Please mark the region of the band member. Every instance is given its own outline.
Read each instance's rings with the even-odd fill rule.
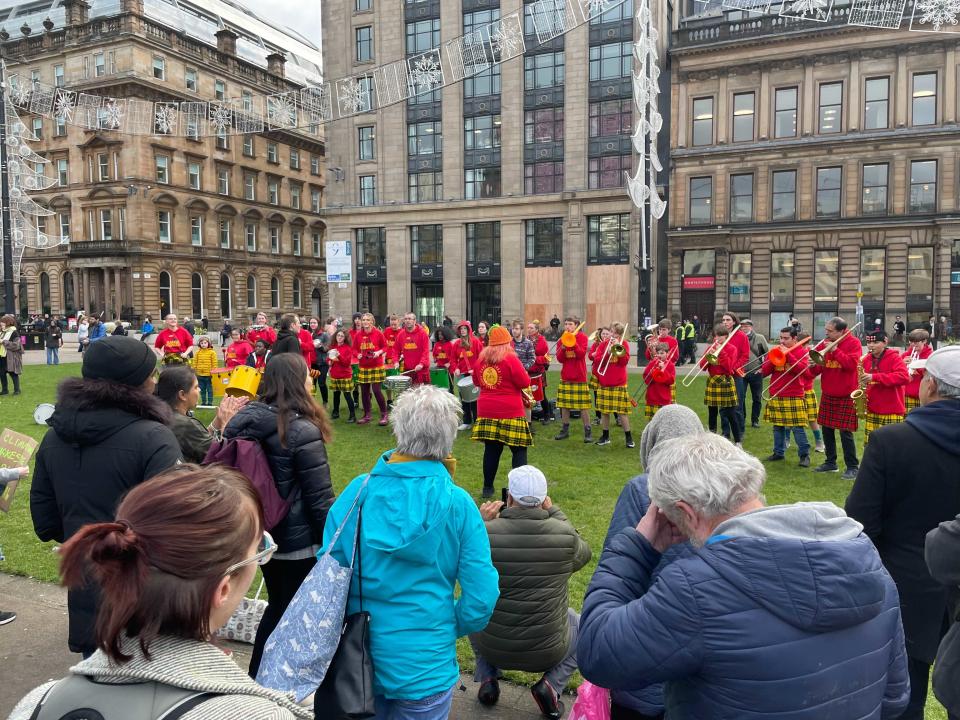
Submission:
[[[352,372],[353,388],[352,395],[355,406],[359,406],[360,402],[359,393],[360,389],[359,380],[359,354],[357,350],[358,344],[357,336],[362,331],[362,313],[357,312],[352,315],[352,323],[349,329],[349,334],[351,345],[354,351],[353,357]]]
[[[418,325],[416,315],[411,312],[404,315],[403,326],[396,340],[403,362],[404,372],[408,373],[411,377],[413,384],[430,384],[430,338],[422,326]]]
[[[226,349],[224,354],[226,367],[231,369],[238,366],[245,364],[247,358],[254,350],[253,346],[246,340],[241,338],[240,330],[234,329],[230,333],[231,343]]]
[[[875,330],[867,336],[868,355],[863,362],[863,375],[861,381],[866,383],[865,445],[869,440],[870,433],[882,426],[902,422],[905,414],[905,389],[910,380],[908,370],[898,351],[887,347],[889,338],[884,329]]]
[[[741,432],[745,429],[746,422],[745,403],[745,395],[746,385],[742,369],[751,357],[749,340],[745,333],[740,330],[740,318],[734,313],[727,311],[721,316],[721,321],[731,335],[728,345],[733,347],[736,351],[735,370],[733,374],[734,384],[738,399],[737,412],[740,422]],[[721,417],[722,430],[726,436],[728,428]]]
[[[612,332],[606,327],[601,327],[596,329],[589,339],[587,358],[590,362],[590,373],[588,382],[588,386],[593,396],[594,407],[597,408],[597,396],[600,385],[597,367],[600,358],[597,353],[601,345],[609,341]],[[599,425],[601,416],[599,409],[595,409],[593,425]]]
[[[524,326],[522,320],[515,320],[511,325],[511,346],[526,371],[530,374],[531,369],[535,363],[535,351],[532,342],[527,339],[524,332]],[[528,421],[531,421],[532,409],[533,402],[529,400],[525,404],[526,410],[525,414]],[[533,384],[530,385],[528,398],[532,398],[534,389]]]
[[[554,440],[565,440],[569,437],[570,410],[580,411],[585,443],[592,443],[592,436],[589,413],[591,406],[591,398],[587,381],[586,360],[588,340],[585,334],[577,330],[579,323],[574,317],[567,317],[564,322],[564,332],[557,344],[557,359],[561,364],[561,379],[558,391],[557,406],[561,409],[562,427],[560,432],[555,436]]]
[[[673,404],[671,389],[674,385],[676,380],[676,365],[669,361],[670,346],[664,342],[660,342],[655,345],[656,359],[650,362],[644,367],[643,376],[647,386],[646,395],[645,418],[652,418],[660,408],[666,405]]]
[[[481,352],[484,347],[482,343],[473,333],[469,321],[464,320],[459,323],[456,329],[457,338],[451,344],[451,363],[452,371],[455,381],[463,375],[471,375]],[[470,428],[477,416],[477,400],[466,402],[461,394],[461,405],[463,412],[462,423],[458,429],[465,430]]]
[[[268,325],[266,314],[260,311],[256,316],[254,324],[247,329],[245,338],[251,345],[255,346],[257,339],[263,338],[267,340],[269,344],[268,347],[272,347],[276,340],[276,331]]]
[[[901,356],[907,367],[910,380],[905,390],[905,409],[907,413],[914,408],[919,406],[919,386],[925,372],[923,368],[913,368],[912,364],[918,360],[925,360],[932,354],[933,350],[929,343],[929,332],[924,329],[917,329],[910,332],[908,336],[908,346]]]
[[[754,330],[753,320],[745,317],[740,324],[741,330],[747,338],[750,353],[749,360],[752,368],[757,368],[751,372],[744,374],[744,412],[747,392],[751,395],[751,426],[755,428],[760,427],[763,387],[763,376],[760,371],[763,359],[770,350],[769,344],[766,338]],[[744,427],[746,427],[746,420],[744,415]]]
[[[268,340],[264,338],[259,338],[254,345],[254,351],[248,355],[244,364],[249,367],[252,367],[258,371],[263,373],[270,351],[270,345]]]
[[[666,318],[662,318],[657,325],[657,336],[648,335],[645,342],[646,345],[644,355],[647,360],[652,362],[656,357],[656,353],[654,349],[655,344],[661,342],[667,343],[670,349],[668,353],[668,361],[675,365],[679,362],[680,348],[676,339],[671,334],[670,321]],[[676,389],[675,382],[671,389],[671,397],[672,403],[676,403]]]
[[[858,427],[855,403],[850,394],[858,388],[858,371],[861,354],[860,340],[851,333],[844,335],[849,327],[842,317],[835,317],[826,323],[824,343],[828,345],[840,340],[836,347],[824,355],[824,365],[811,365],[810,374],[821,377],[821,394],[818,421],[822,429],[826,455],[824,463],[815,468],[816,472],[838,472],[836,440],[836,430],[840,434],[845,466],[844,479],[852,480],[856,478],[859,463],[853,434]]]
[[[552,406],[546,394],[547,386],[547,373],[550,364],[549,347],[546,339],[541,332],[539,321],[535,320],[527,325],[527,338],[534,344],[535,358],[535,363],[530,369],[531,378],[535,386],[533,399],[541,404],[541,421],[544,425],[555,419]]]
[[[530,378],[511,346],[511,335],[503,326],[493,326],[488,333],[488,346],[482,350],[473,371],[473,379],[480,391],[478,403],[479,416],[473,427],[472,440],[484,442],[483,471],[483,497],[488,498],[494,494],[494,483],[504,447],[511,447],[513,469],[527,463],[527,447],[532,446],[532,437],[524,412],[523,392],[530,387]]]
[[[733,376],[738,366],[739,355],[730,341],[720,351],[716,365],[708,363],[706,357],[712,350],[708,350],[698,362],[701,368],[707,369],[708,375],[704,399],[704,403],[708,408],[708,427],[711,432],[716,432],[718,416],[726,419],[726,427],[730,428],[734,442],[741,447],[743,432],[737,412],[737,398]],[[714,327],[714,347],[718,347],[730,335],[726,327],[721,323]]]
[[[625,328],[619,324],[614,324],[611,334],[598,350],[600,361],[598,378],[600,385],[597,394],[597,408],[601,415],[602,434],[596,444],[600,446],[610,445],[609,429],[611,413],[619,415],[619,422],[624,431],[627,449],[635,447],[630,426],[631,401],[627,389],[627,370],[630,356],[628,344],[625,340],[621,346],[613,345],[621,338]],[[614,351],[614,347],[623,347],[623,355],[617,355]]]
[[[437,368],[444,369],[450,372],[451,354],[451,344],[453,341],[453,334],[452,329],[440,324],[435,330],[433,334],[433,341],[432,354],[434,362]]]
[[[193,344],[193,337],[186,329],[178,325],[178,319],[176,315],[171,313],[165,317],[165,328],[158,335],[153,346],[161,353],[161,362],[165,364],[180,363],[186,362],[186,356]]]
[[[327,354],[329,348],[330,336],[317,317],[310,317],[308,327],[314,349],[314,358],[312,369],[316,371],[314,378],[314,387],[319,389],[324,407],[328,404],[329,394],[326,380],[329,369]]]
[[[313,370],[316,358],[316,350],[312,332],[305,324],[300,317],[300,328],[298,332],[298,338],[300,345],[302,355],[309,369]],[[317,377],[312,374],[312,377]]]
[[[770,397],[765,408],[764,420],[773,425],[774,449],[767,461],[784,461],[787,442],[791,429],[796,440],[800,467],[810,467],[810,446],[805,429],[808,418],[804,386],[802,380],[809,364],[808,352],[804,346],[798,344],[798,336],[795,327],[791,325],[780,330],[780,343],[783,357],[782,362],[776,362],[770,357],[776,348],[767,355],[761,368],[762,376],[770,377],[769,392]]]
[[[374,316],[365,312],[361,317],[361,331],[355,334],[356,342],[353,347],[359,362],[358,381],[360,385],[363,409],[363,416],[356,423],[361,425],[368,424],[371,420],[371,391],[375,396],[380,414],[379,425],[384,427],[388,422],[388,412],[385,400],[381,390],[381,385],[385,377],[384,357],[386,353],[386,342],[381,331],[374,326]]]
[[[819,402],[814,388],[815,376],[811,371],[812,363],[808,363],[806,369],[798,382],[802,382],[804,389],[804,395],[808,424],[814,436],[814,451],[820,453],[825,452],[822,436],[822,432],[818,420]],[[801,332],[798,337],[798,341],[802,344],[811,337],[809,333]]]
[[[399,352],[396,346],[396,339],[402,328],[401,317],[392,313],[389,317],[389,326],[382,331],[387,345],[387,352],[385,358],[385,363],[387,368],[393,368],[397,367],[399,356]]]
[[[335,333],[328,352],[329,373],[328,386],[329,390],[333,391],[333,411],[330,418],[337,420],[340,416],[340,398],[342,393],[345,397],[349,412],[348,423],[356,423],[355,410],[356,406],[352,395],[354,387],[352,368],[354,353],[351,343],[349,330],[341,329]]]
[[[488,343],[488,334],[490,326],[488,322],[482,320],[477,323],[476,337],[480,340],[484,347],[486,347]]]

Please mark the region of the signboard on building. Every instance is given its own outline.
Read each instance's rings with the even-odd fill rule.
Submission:
[[[351,241],[326,241],[326,262],[327,282],[352,282],[352,257]]]
[[[729,294],[732,296],[746,296],[749,292],[749,286],[745,284],[740,284],[736,285],[729,285]]]
[[[960,271],[951,271],[951,285],[960,285]]]
[[[715,286],[715,276],[685,276],[683,279],[683,290],[712,290]]]

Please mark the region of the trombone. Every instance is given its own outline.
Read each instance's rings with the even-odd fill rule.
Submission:
[[[702,373],[707,371],[706,366],[701,366],[701,362],[705,360],[707,365],[714,365],[718,364],[720,354],[723,349],[730,341],[735,333],[740,331],[738,327],[728,334],[727,338],[717,346],[717,340],[710,346],[701,358],[685,376],[681,383],[683,387],[690,387],[693,383]]]
[[[803,362],[808,360],[808,356],[802,355],[793,363],[788,367],[784,368],[789,355],[790,350],[786,349],[781,345],[777,345],[769,351],[767,356],[771,363],[775,367],[783,368],[783,372],[788,373],[792,372],[795,368]],[[794,382],[802,377],[802,373],[796,375],[788,381],[780,388],[776,394],[771,394],[769,385],[765,392],[761,394],[762,400],[767,401],[779,396],[784,391]],[[793,347],[801,347],[811,340],[809,335]]]
[[[624,324],[624,329],[619,339],[615,341],[613,337],[611,337],[597,366],[597,375],[605,375],[609,367],[612,360],[622,358],[626,353],[625,342],[628,326]]]
[[[840,337],[823,347],[820,346],[827,340],[821,340],[816,347],[809,351],[809,355],[810,361],[817,365],[821,366],[825,364],[825,355],[835,350],[838,345],[858,328],[863,324],[859,321],[857,324],[843,332]]]
[[[555,356],[557,355],[557,350],[561,345],[566,348],[573,348],[576,344],[576,336],[585,325],[585,321],[579,324],[576,329],[572,332],[565,331],[556,342],[551,354]]]

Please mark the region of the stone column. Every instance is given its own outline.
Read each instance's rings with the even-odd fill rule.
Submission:
[[[117,317],[122,313],[123,305],[123,290],[124,286],[121,268],[115,268],[113,272],[114,274],[114,280],[115,300],[114,304]]]
[[[411,288],[410,248],[407,236],[407,227],[403,225],[387,225],[386,230],[386,254],[388,270],[387,295],[387,307],[389,312],[406,312],[412,309]]]
[[[462,223],[446,224],[442,227],[443,236],[443,287],[444,313],[453,318],[466,318],[466,288],[464,227]]]
[[[846,123],[847,130],[854,131],[859,130],[862,114],[862,106],[860,100],[861,81],[860,80],[860,61],[857,57],[850,62],[849,79],[847,85],[849,97],[849,102],[845,105],[851,109],[847,112]]]
[[[525,305],[524,292],[524,225],[521,219],[501,222],[501,321],[505,323],[517,318],[523,318]]]
[[[798,97],[798,111],[800,124],[799,131],[800,136],[809,136],[816,133],[819,115],[816,83],[813,72],[814,67],[812,62],[804,65],[804,78],[801,97]]]
[[[576,315],[582,319],[586,318],[586,278],[587,256],[586,225],[579,202],[574,202],[569,205],[563,252],[563,315]]]
[[[761,72],[761,83],[756,108],[759,115],[758,134],[758,140],[763,141],[768,139],[770,135],[770,114],[769,109],[771,108],[770,75],[768,69]]]
[[[102,269],[103,283],[103,308],[106,312],[103,319],[106,321],[112,320],[114,315],[111,288],[111,277],[112,269],[108,268]]]

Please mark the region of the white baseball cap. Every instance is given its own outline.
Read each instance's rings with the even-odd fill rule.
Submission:
[[[508,474],[508,491],[518,505],[526,507],[533,507],[542,504],[547,495],[547,480],[543,473],[537,468],[531,465],[525,465],[512,469]]]
[[[960,386],[960,345],[950,345],[941,348],[932,353],[926,360],[925,368],[926,372],[943,382],[953,386]]]

